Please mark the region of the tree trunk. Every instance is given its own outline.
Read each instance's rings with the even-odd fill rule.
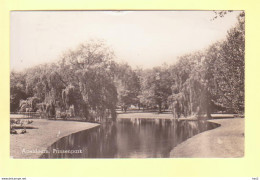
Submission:
[[[162,113],[162,108],[161,104],[157,104],[159,105],[159,113]]]
[[[207,108],[207,119],[212,119],[211,112],[210,113],[210,108]]]

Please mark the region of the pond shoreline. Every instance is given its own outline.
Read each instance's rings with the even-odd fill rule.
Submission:
[[[238,158],[244,156],[244,118],[234,118],[230,119],[207,120],[210,122],[217,123],[221,125],[220,127],[207,131],[200,133],[183,142],[173,149],[170,153],[170,158]]]
[[[119,114],[118,112],[117,118],[145,118],[150,119],[148,118],[169,119],[174,119],[172,113],[170,112],[165,112],[161,113],[155,112],[128,112],[124,113],[120,112]],[[212,120],[215,119],[234,118],[234,114],[211,114],[212,118]],[[182,117],[178,119],[180,120],[198,120],[197,117],[193,116],[189,116],[191,117]],[[203,117],[203,120],[209,120],[205,117]]]
[[[200,133],[186,140],[170,151],[170,157],[183,157],[187,158],[192,157],[243,157],[244,153],[244,118],[230,118],[230,117],[223,119],[216,119],[209,120],[207,121],[222,125],[215,129]],[[61,138],[77,132],[93,128],[100,125],[96,123],[59,120],[35,119],[31,119],[34,121],[30,125],[30,129],[27,129],[25,134],[10,134],[10,154],[11,158],[28,159],[35,159],[40,157],[45,150],[55,142]],[[163,114],[153,113],[124,113],[118,114],[118,118],[152,118],[171,119],[172,115],[168,113]]]
[[[10,134],[10,154],[11,158],[28,159],[32,159],[39,158],[42,154],[42,152],[46,150],[49,146],[61,138],[77,132],[85,130],[99,126],[99,124],[95,123],[84,122],[66,121],[57,120],[37,119],[32,119],[34,123],[30,124],[30,129],[26,129],[27,132],[24,134]]]

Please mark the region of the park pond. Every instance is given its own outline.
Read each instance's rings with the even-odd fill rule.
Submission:
[[[179,144],[191,137],[199,133],[219,127],[221,125],[203,120],[196,121],[188,120],[183,120],[179,121],[175,120],[167,119],[137,118],[121,118],[116,120],[116,122],[108,122],[94,128],[71,134],[60,139],[47,148],[47,153],[42,154],[40,158],[166,158],[170,156],[170,151]]]

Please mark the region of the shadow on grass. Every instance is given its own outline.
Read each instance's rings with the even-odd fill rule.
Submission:
[[[27,126],[14,126],[11,128],[16,129],[39,129],[37,127]]]
[[[54,121],[59,121],[74,122],[85,122],[92,123],[101,124],[101,123],[94,121],[87,121],[84,119],[59,119],[61,118],[58,119],[50,118],[45,120]]]

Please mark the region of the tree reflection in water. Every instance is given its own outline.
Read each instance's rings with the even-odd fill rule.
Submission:
[[[218,124],[205,121],[179,121],[167,119],[128,118],[117,119],[117,122],[108,122],[94,128],[76,133],[70,135],[62,138],[50,146],[48,149],[50,153],[41,155],[41,158],[166,158],[170,156],[170,151],[180,143],[193,136],[204,131],[213,129],[219,126]],[[53,153],[53,149],[66,150],[82,150],[82,153]]]

